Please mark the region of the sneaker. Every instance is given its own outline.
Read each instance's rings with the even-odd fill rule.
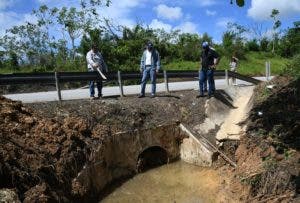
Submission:
[[[155,96],[155,94],[151,94],[150,98],[154,98]]]
[[[142,94],[141,93],[138,97],[138,98],[142,98],[146,96]]]
[[[204,97],[204,95],[202,94],[198,95],[197,94],[196,98]]]
[[[98,95],[97,99],[102,99],[102,94],[101,94],[99,95]]]
[[[209,96],[208,94],[208,98],[214,97],[214,94],[210,94]]]
[[[95,100],[96,98],[94,96],[90,96],[90,100]]]

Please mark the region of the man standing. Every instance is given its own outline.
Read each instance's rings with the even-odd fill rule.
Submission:
[[[160,68],[160,58],[159,53],[154,47],[152,42],[149,42],[148,41],[146,50],[143,53],[141,60],[140,69],[141,73],[143,73],[141,84],[141,92],[139,96],[139,98],[145,97],[145,90],[147,81],[149,77],[150,76],[152,87],[151,94],[151,98],[153,98],[155,97],[156,89],[156,73],[158,73]]]
[[[208,95],[209,97],[213,96],[213,94],[215,90],[214,75],[214,71],[219,61],[219,56],[217,52],[214,49],[210,48],[208,42],[203,42],[202,46],[203,50],[200,57],[201,68],[199,72],[199,88],[200,94],[196,97],[203,97],[204,95],[204,84],[207,79],[209,88],[208,89]]]
[[[89,72],[96,72],[97,70],[97,68],[99,68],[101,72],[106,72],[108,71],[107,66],[105,63],[101,54],[98,50],[98,49],[97,45],[93,44],[90,51],[87,53],[86,57],[87,63],[87,67]],[[95,99],[95,81],[90,81],[89,86],[90,93],[90,97],[91,99]],[[98,98],[101,98],[102,96],[102,79],[96,81],[96,84],[98,92]]]

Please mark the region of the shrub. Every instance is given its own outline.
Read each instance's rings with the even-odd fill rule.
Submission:
[[[288,63],[284,69],[284,74],[287,74],[292,76],[296,78],[300,78],[300,54],[298,54],[294,56],[292,60]]]

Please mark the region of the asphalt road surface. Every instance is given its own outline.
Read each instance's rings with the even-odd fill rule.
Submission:
[[[46,92],[27,93],[17,94],[13,94],[3,95],[6,97],[13,100],[18,100],[27,103],[45,102],[50,101],[58,101],[58,95],[56,91],[50,91]],[[89,89],[74,89],[72,90],[61,90],[62,100],[67,100],[84,99],[89,98]],[[199,90],[199,81],[188,81],[186,82],[175,82],[169,83],[169,90],[172,91],[188,90],[192,89]],[[138,95],[141,89],[140,85],[132,85],[123,87],[124,95]],[[120,95],[120,91],[118,86],[111,87],[103,87],[103,96],[105,97],[112,96],[116,96]],[[224,89],[227,85],[225,79],[219,79],[215,81],[216,89]],[[165,92],[165,83],[157,83],[157,92]],[[252,85],[249,83],[241,80],[237,80],[237,84],[241,86],[248,85]],[[151,84],[147,84],[146,90],[146,94],[151,92]],[[257,77],[255,78],[264,81],[267,79],[264,77]]]

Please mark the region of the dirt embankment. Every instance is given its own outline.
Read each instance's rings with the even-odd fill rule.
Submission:
[[[83,191],[76,185],[72,185],[72,180],[89,160],[91,152],[100,146],[106,136],[119,131],[147,128],[159,124],[181,121],[187,123],[200,122],[204,120],[204,108],[205,98],[195,99],[197,91],[188,91],[183,93],[176,93],[172,96],[164,97],[158,97],[154,99],[146,98],[141,99],[133,98],[115,99],[90,101],[84,100],[65,102],[60,105],[56,103],[32,104],[30,109],[19,102],[15,102],[0,96],[0,188],[14,188],[19,196],[20,200],[26,202],[75,202],[87,197],[90,191]]]
[[[294,80],[288,77],[278,77],[268,83],[259,85],[255,91],[254,106],[250,112],[247,126],[248,126],[247,132],[242,138],[239,146],[236,152],[236,157],[238,166],[235,181],[242,184],[247,191],[247,196],[242,197],[243,201],[254,202],[295,202],[299,201],[300,187],[300,139],[299,135],[300,129],[300,80]]]

